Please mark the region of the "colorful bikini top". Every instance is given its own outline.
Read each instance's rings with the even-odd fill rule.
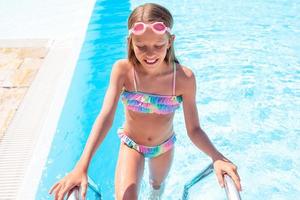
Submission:
[[[182,101],[182,96],[176,96],[175,93],[175,87],[176,69],[176,65],[174,62],[173,85],[173,91],[172,95],[162,95],[154,94],[143,92],[141,92],[137,90],[137,86],[135,78],[135,71],[133,68],[134,83],[135,91],[127,91],[127,90],[123,88],[123,91],[121,95],[122,101],[124,105],[125,106],[130,110],[143,113],[169,114],[175,112],[175,110],[179,108]]]

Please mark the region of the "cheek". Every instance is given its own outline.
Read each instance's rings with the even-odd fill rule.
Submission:
[[[137,58],[138,58],[143,55],[143,54],[144,53],[136,48],[134,48],[134,52]]]
[[[160,54],[165,55],[166,55],[168,49],[167,48],[167,47],[164,48],[156,51]]]
[[[139,59],[140,63],[143,58],[144,54],[145,53],[143,53],[139,50],[135,48],[133,48],[133,50],[134,54],[138,61]]]

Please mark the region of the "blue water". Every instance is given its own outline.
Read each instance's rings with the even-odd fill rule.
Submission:
[[[284,1],[272,0],[241,1],[237,0],[168,1],[167,0],[154,1],[166,6],[173,14],[175,22],[173,31],[176,35],[175,47],[177,55],[182,64],[189,67],[194,71],[197,81],[197,105],[201,125],[216,147],[238,166],[243,188],[241,195],[244,200],[286,200],[297,199],[300,194],[300,146],[300,13],[300,2],[295,0]],[[126,57],[126,21],[131,9],[146,1],[121,1],[103,0],[96,3],[69,92],[61,116],[39,187],[36,199],[49,199],[47,192],[50,186],[72,168],[80,157],[92,125],[101,107],[112,65],[116,59]],[[181,199],[184,184],[210,163],[210,159],[193,145],[187,136],[184,121],[183,110],[179,108],[174,120],[174,127],[179,139],[176,145],[174,162],[168,178],[164,199]],[[113,199],[114,185],[114,173],[119,144],[116,133],[117,128],[124,122],[123,106],[119,103],[113,125],[104,142],[93,158],[89,170],[89,174],[101,188],[104,200]],[[190,190],[190,199],[218,200],[225,199],[225,193],[218,185],[215,175],[212,175]],[[142,184],[141,199],[146,199],[148,170],[146,167]]]

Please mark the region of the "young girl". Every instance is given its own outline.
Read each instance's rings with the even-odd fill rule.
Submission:
[[[138,198],[139,187],[143,174],[145,158],[148,158],[150,177],[150,183],[153,189],[150,199],[160,199],[164,188],[164,182],[170,169],[174,154],[174,146],[177,139],[173,129],[173,116],[182,103],[187,132],[190,139],[197,147],[211,157],[216,175],[220,185],[224,186],[223,174],[227,173],[231,176],[239,190],[241,190],[240,181],[236,166],[226,158],[216,149],[200,126],[195,100],[196,90],[196,82],[194,74],[189,68],[180,64],[175,56],[173,43],[175,38],[171,31],[173,24],[173,18],[167,9],[157,4],[147,3],[134,9],[130,15],[128,21],[129,34],[128,39],[128,59],[116,61],[112,69],[109,86],[107,90],[101,112],[96,119],[84,150],[80,159],[73,170],[61,180],[52,186],[49,192],[55,194],[55,199],[62,200],[69,191],[76,186],[81,186],[81,195],[85,199],[87,188],[87,173],[89,164],[93,155],[104,139],[112,124],[120,95],[125,108],[126,119],[122,127],[117,131],[121,141],[115,177],[116,200],[133,200]]]

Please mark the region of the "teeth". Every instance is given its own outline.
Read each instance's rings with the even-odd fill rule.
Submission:
[[[147,63],[152,64],[156,62],[156,59],[152,60],[146,60]]]

